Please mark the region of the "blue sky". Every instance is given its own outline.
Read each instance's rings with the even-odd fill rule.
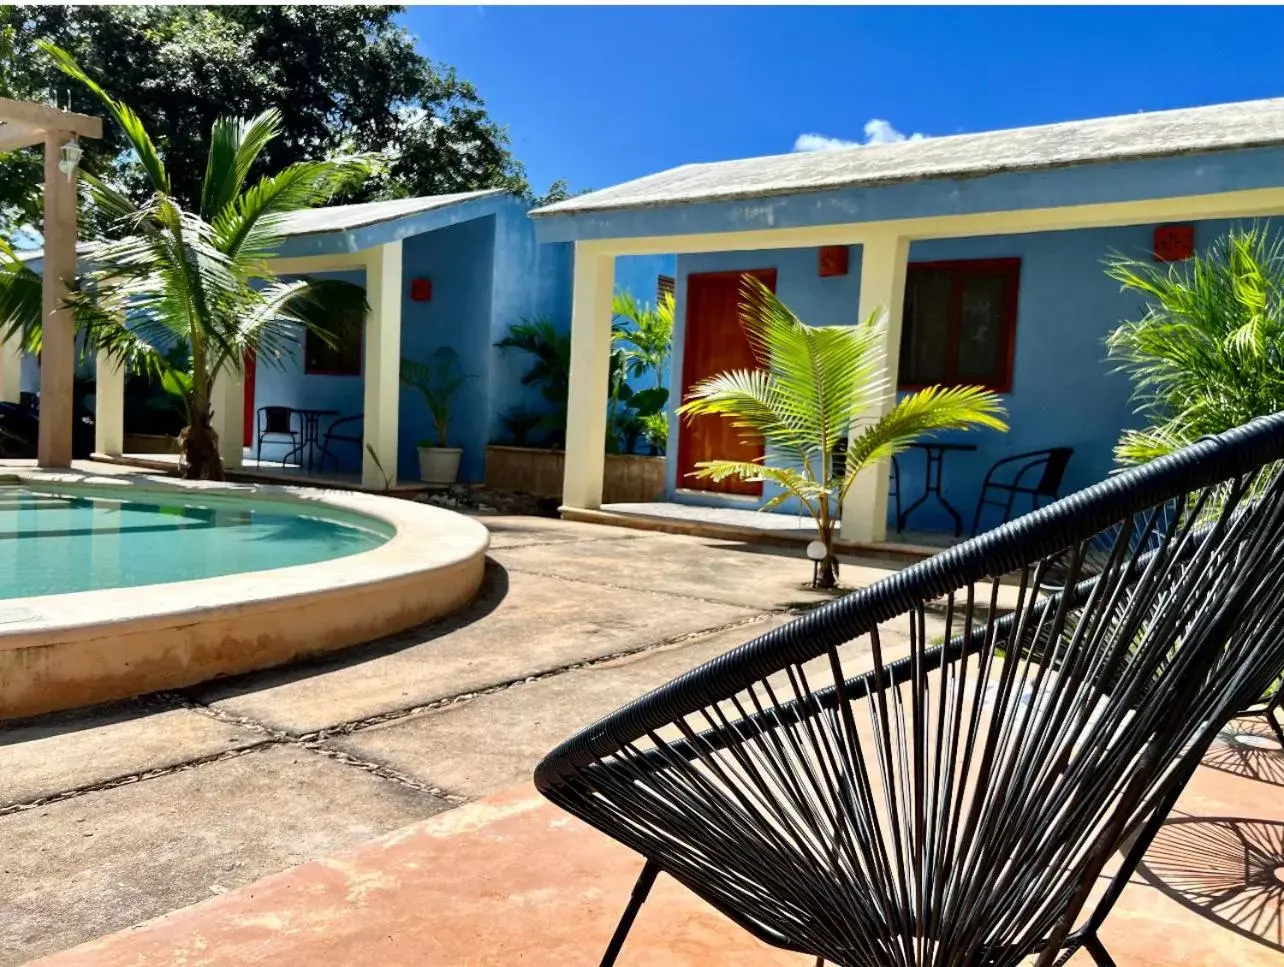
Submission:
[[[403,17],[428,57],[452,65],[477,86],[495,120],[506,125],[537,192],[559,176],[578,188],[602,187],[680,164],[791,151],[802,134],[855,141],[866,139],[867,124],[877,138],[918,133],[933,136],[1104,115],[1284,95],[1284,57],[1275,49],[1284,33],[1284,10],[1267,8],[1193,8],[475,7],[417,7]]]

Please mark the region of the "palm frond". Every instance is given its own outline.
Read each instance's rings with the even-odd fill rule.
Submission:
[[[37,40],[37,47],[53,59],[56,67],[65,74],[84,85],[101,102],[125,135],[156,192],[167,193],[171,190],[167,172],[155,146],[138,116],[129,106],[114,99],[95,81],[84,72],[69,53],[46,40]]]
[[[28,352],[38,352],[41,344],[42,300],[42,279],[19,258],[15,250],[4,240],[0,238],[0,341],[16,340]]]
[[[239,196],[253,166],[271,140],[279,135],[282,123],[281,114],[275,109],[270,109],[252,118],[246,119],[226,117],[216,120],[212,128],[206,171],[202,186],[200,213],[204,220],[213,221]]]

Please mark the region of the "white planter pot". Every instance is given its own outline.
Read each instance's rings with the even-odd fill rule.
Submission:
[[[421,481],[432,485],[447,486],[456,482],[463,449],[443,447],[420,447],[418,450]]]

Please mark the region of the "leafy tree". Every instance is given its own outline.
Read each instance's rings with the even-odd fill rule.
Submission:
[[[242,371],[248,351],[270,360],[296,340],[300,325],[332,339],[328,321],[366,308],[361,287],[333,280],[281,281],[266,267],[279,242],[282,217],[290,212],[320,205],[370,169],[363,158],[295,163],[251,182],[250,174],[282,129],[281,115],[272,109],[248,120],[223,118],[213,122],[203,177],[194,205],[186,206],[173,192],[172,169],[135,112],[84,73],[69,54],[51,45],[41,46],[63,72],[90,91],[126,138],[150,189],[140,204],[92,173],[81,180],[92,207],[112,230],[107,239],[94,243],[84,257],[92,269],[79,278],[69,301],[87,352],[104,351],[136,373],[147,373],[186,399],[187,429],[179,436],[187,477],[221,479],[223,470],[211,421],[210,388],[221,373]],[[40,278],[8,252],[0,273],[0,325],[6,338],[20,337],[29,349],[38,348],[40,337]],[[175,359],[191,360],[187,372],[177,370]]]
[[[413,37],[394,22],[403,7],[269,5],[27,6],[0,7],[0,96],[43,99],[54,94],[61,105],[88,112],[97,108],[37,53],[40,39],[67,49],[91,75],[109,79],[115,96],[147,120],[149,133],[167,159],[171,197],[187,210],[197,208],[205,167],[204,142],[216,119],[231,115],[249,117],[274,108],[280,114],[278,134],[260,154],[251,177],[333,154],[379,152],[388,163],[361,183],[348,185],[339,201],[353,201],[501,187],[529,195],[523,167],[511,157],[507,133],[490,118],[477,91],[450,68],[433,63],[416,52]],[[40,222],[40,156],[36,150],[0,156],[0,233]],[[84,169],[111,181],[138,202],[152,187],[125,134],[114,128],[99,142],[85,142]]]
[[[1201,435],[1221,433],[1259,416],[1284,410],[1284,243],[1272,239],[1263,228],[1234,229],[1187,262],[1162,265],[1116,255],[1108,262],[1107,275],[1148,300],[1142,318],[1122,323],[1107,336],[1108,356],[1133,378],[1139,409],[1149,423],[1144,429],[1125,430],[1114,451],[1119,464],[1141,464],[1196,441]]]
[[[718,481],[731,477],[777,485],[782,491],[763,504],[766,511],[795,496],[813,517],[826,552],[813,580],[817,588],[835,588],[838,564],[833,549],[835,527],[841,519],[843,501],[859,472],[903,451],[924,434],[984,426],[1006,431],[999,396],[979,387],[930,387],[904,397],[887,413],[852,436],[841,471],[835,468],[834,452],[867,412],[890,390],[886,380],[882,350],[886,335],[878,312],[860,325],[813,327],[802,322],[767,288],[751,277],[745,281],[742,324],[761,368],[721,373],[697,383],[678,412],[689,417],[711,414],[730,419],[745,437],[766,445],[763,463],[718,459],[697,464],[696,477]]]

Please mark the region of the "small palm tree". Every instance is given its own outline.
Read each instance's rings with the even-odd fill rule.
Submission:
[[[629,291],[614,294],[612,309],[614,319],[613,338],[622,351],[629,375],[636,378],[654,371],[657,388],[661,387],[671,351],[674,323],[674,299],[672,294],[666,292],[655,306],[639,303]]]
[[[530,422],[525,432],[548,436],[551,447],[558,448],[564,446],[569,386],[571,343],[569,332],[562,332],[547,318],[541,317],[531,321],[524,320],[511,326],[508,335],[495,343],[495,347],[516,349],[534,356],[534,361],[519,380],[523,386],[537,386],[541,395],[551,408]]]
[[[761,509],[770,511],[793,495],[813,517],[825,552],[812,582],[817,588],[836,587],[837,563],[832,544],[844,500],[859,472],[901,452],[923,435],[942,430],[963,430],[983,426],[1006,431],[1000,399],[993,392],[977,387],[932,387],[910,394],[881,416],[867,418],[893,389],[887,383],[883,357],[884,325],[879,312],[859,325],[812,327],[800,321],[762,282],[746,277],[741,322],[761,368],[726,372],[697,383],[678,412],[688,418],[709,413],[730,419],[745,437],[765,445],[763,462],[716,460],[698,463],[695,477],[717,481],[732,477],[777,485],[782,491],[769,499]],[[850,440],[841,472],[835,472],[835,450],[860,426]]]
[[[1121,324],[1107,336],[1108,356],[1133,378],[1138,411],[1148,419],[1148,427],[1125,431],[1114,449],[1117,461],[1124,465],[1141,464],[1192,443],[1203,435],[1223,432],[1259,416],[1284,410],[1284,245],[1260,227],[1232,230],[1188,262],[1165,265],[1119,256],[1110,258],[1106,274],[1148,301],[1142,317]]]
[[[161,379],[169,367],[174,345],[185,345],[189,351],[188,426],[180,438],[187,477],[221,479],[223,470],[211,417],[210,387],[222,373],[242,373],[247,352],[272,361],[297,340],[300,326],[333,340],[332,321],[366,309],[361,287],[333,280],[281,281],[267,266],[279,243],[283,217],[290,212],[322,205],[340,189],[371,171],[369,160],[357,157],[295,164],[246,186],[251,171],[281,128],[281,115],[273,109],[251,119],[220,118],[213,126],[199,210],[187,211],[173,194],[163,159],[138,116],[83,72],[69,54],[50,44],[41,45],[64,73],[88,87],[125,134],[148,179],[151,195],[139,204],[103,180],[85,172],[81,177],[94,222],[104,225],[108,236],[91,244],[83,259],[94,267],[77,280],[69,301],[86,353],[101,351],[137,372]],[[7,251],[0,254],[0,326],[6,338],[20,338],[29,350],[40,347],[39,278]]]

